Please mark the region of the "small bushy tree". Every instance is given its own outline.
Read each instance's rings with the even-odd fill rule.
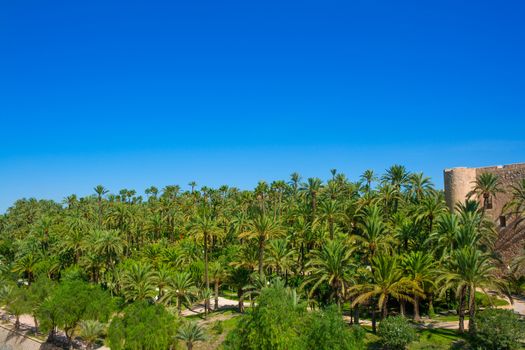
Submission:
[[[155,350],[164,350],[170,348],[177,331],[177,319],[171,314],[161,305],[151,305],[144,301],[137,301],[125,308],[121,314],[112,320],[108,330],[108,336],[109,344],[112,350],[140,350],[144,349]]]
[[[336,306],[333,305],[324,310],[310,313],[305,324],[305,329],[304,333],[306,337],[307,349],[328,350],[355,350],[364,349],[364,342],[365,332],[361,327],[357,326],[350,328],[346,325]]]
[[[494,309],[488,309],[481,312],[476,316],[478,328],[475,340],[483,349],[494,350],[511,350],[520,348],[520,341],[525,340],[525,323],[519,319],[519,317],[510,310]]]
[[[405,349],[409,344],[417,339],[416,330],[412,327],[407,319],[400,316],[390,317],[385,319],[380,323],[378,335],[380,336],[380,341],[384,349],[398,350],[399,349]]]

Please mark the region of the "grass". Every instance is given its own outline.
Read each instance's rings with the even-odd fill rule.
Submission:
[[[454,330],[440,329],[425,329],[423,330],[418,330],[419,339],[408,346],[408,350],[432,350],[461,349],[467,349],[465,339]],[[377,349],[381,349],[381,346],[379,342],[379,337],[375,334],[373,334],[370,327],[364,327],[367,331],[366,341],[368,349],[372,350]]]
[[[478,292],[477,290],[476,295],[476,301],[479,307],[480,306],[485,307],[489,307],[493,305],[497,307],[500,306],[505,306],[510,304],[507,300],[498,298],[498,297],[485,294],[486,293]]]
[[[435,315],[432,319],[432,320],[442,322],[459,322],[459,316],[457,315]],[[469,318],[466,314],[465,317],[465,321],[468,321]]]

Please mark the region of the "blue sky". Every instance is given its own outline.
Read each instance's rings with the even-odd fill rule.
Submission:
[[[481,166],[525,161],[525,3],[521,1],[270,1],[105,1],[5,1],[0,14],[0,213],[19,198],[32,196],[59,200],[71,193],[86,195],[100,182],[114,192],[126,187],[141,190],[151,185],[186,184],[192,180],[207,186],[231,185],[250,189],[260,180],[286,179],[291,172],[327,178],[332,167],[355,179],[368,167],[380,171],[397,162],[414,171],[424,171],[441,188],[443,168],[457,166]]]

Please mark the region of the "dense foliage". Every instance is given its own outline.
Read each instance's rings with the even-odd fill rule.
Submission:
[[[521,342],[525,340],[525,322],[520,320],[518,316],[509,310],[493,309],[488,309],[481,312],[476,316],[477,318],[478,329],[476,337],[477,342],[483,349],[494,350],[512,350],[521,348]]]
[[[479,177],[469,199],[452,212],[445,205],[443,192],[435,189],[430,179],[419,173],[410,173],[403,166],[394,165],[380,177],[367,170],[356,183],[334,169],[328,182],[313,177],[303,181],[298,173],[292,174],[289,181],[261,182],[251,191],[225,186],[214,189],[190,183],[188,191],[182,191],[179,186],[149,187],[141,197],[135,190],[123,189],[113,194],[102,186],[95,187],[93,196],[70,195],[60,203],[48,200],[20,199],[0,217],[0,300],[14,316],[30,313],[44,330],[52,332],[58,327],[71,339],[82,330],[93,342],[99,336],[100,324],[107,322],[110,309],[101,306],[110,295],[124,318],[111,326],[112,341],[127,347],[137,341],[126,331],[134,328],[130,314],[158,319],[166,317],[160,310],[176,315],[197,302],[204,302],[206,312],[218,307],[219,293],[233,292],[239,301],[239,311],[244,311],[244,301],[256,299],[268,308],[257,307],[242,321],[246,329],[237,333],[237,341],[249,340],[263,348],[298,348],[309,342],[320,348],[319,336],[329,328],[343,344],[354,341],[346,336],[333,308],[307,316],[304,305],[290,302],[291,295],[276,301],[277,290],[261,291],[278,280],[284,284],[283,290],[295,290],[295,298],[317,310],[335,304],[339,314],[344,308],[354,322],[361,317],[384,318],[393,312],[411,316],[418,322],[422,314],[431,314],[434,309],[457,309],[462,330],[466,309],[470,312],[469,329],[476,333],[476,289],[487,288],[502,294],[507,292],[509,280],[516,289],[524,259],[513,262],[508,277],[496,272],[499,264],[497,247],[502,248],[507,242],[497,240],[495,224],[486,216],[485,201],[504,191],[494,174]],[[525,184],[524,180],[511,189],[513,199],[506,208],[506,215],[525,217]],[[159,349],[178,333],[166,331]],[[308,330],[299,340],[296,336],[298,326]],[[256,334],[247,325],[262,322]],[[115,326],[124,320],[131,328]],[[336,346],[326,337],[323,342]],[[263,325],[265,319],[274,321]],[[88,295],[93,299],[84,303]]]
[[[337,308],[331,307],[323,310],[307,312],[305,303],[299,299],[294,290],[286,287],[278,280],[274,285],[262,289],[257,305],[245,316],[234,331],[229,334],[225,345],[225,349],[326,349],[340,349],[355,350],[364,348],[364,331],[358,327],[350,329],[344,322]]]

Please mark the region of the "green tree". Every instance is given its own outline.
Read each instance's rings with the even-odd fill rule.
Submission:
[[[177,319],[172,315],[161,305],[156,304],[152,305],[144,301],[137,301],[126,307],[123,311],[113,318],[108,329],[108,341],[109,345],[112,350],[167,350],[173,344],[173,340],[177,331],[178,323]]]

